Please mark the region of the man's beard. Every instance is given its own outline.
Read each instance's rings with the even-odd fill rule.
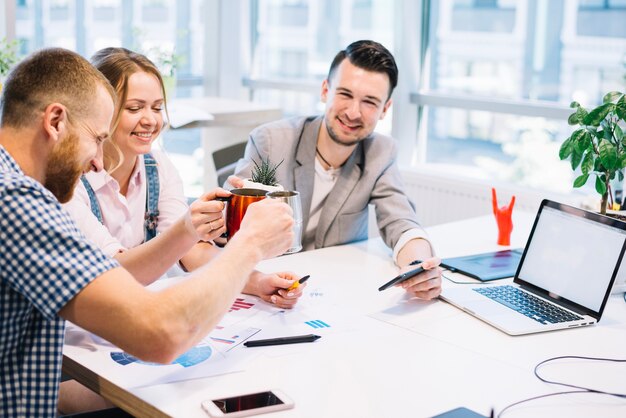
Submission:
[[[327,132],[332,141],[339,145],[345,146],[348,147],[355,145],[371,136],[371,134],[367,136],[362,138],[358,138],[355,140],[347,142],[341,140],[328,123],[325,123]]]
[[[51,154],[47,164],[44,186],[54,194],[60,203],[65,203],[69,201],[73,195],[74,189],[79,178],[84,173],[84,167],[81,167],[78,160],[77,162],[79,137],[73,129],[55,148]]]

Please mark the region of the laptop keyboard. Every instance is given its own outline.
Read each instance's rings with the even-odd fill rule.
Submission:
[[[473,290],[522,314],[543,324],[566,322],[583,319],[582,317],[578,316],[545,301],[533,295],[523,291],[513,286],[506,285],[504,286],[474,288]]]

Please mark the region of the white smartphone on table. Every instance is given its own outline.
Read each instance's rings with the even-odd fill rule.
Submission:
[[[208,400],[202,401],[202,406],[209,416],[216,418],[232,418],[243,417],[294,408],[294,402],[285,394],[279,390],[273,389],[268,391]]]

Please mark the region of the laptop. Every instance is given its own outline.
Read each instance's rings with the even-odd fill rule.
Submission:
[[[496,285],[460,285],[442,289],[442,299],[510,335],[519,335],[593,325],[600,320],[623,257],[626,241],[626,223],[604,216],[545,199],[541,204],[517,270],[512,283]]]

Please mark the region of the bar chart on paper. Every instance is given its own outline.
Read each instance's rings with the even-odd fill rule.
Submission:
[[[305,324],[311,327],[311,328],[318,329],[325,328],[329,328],[332,326],[327,323],[321,320],[311,320],[309,321],[305,321]]]
[[[229,311],[230,312],[236,311],[244,309],[248,309],[252,308],[255,304],[250,302],[248,302],[243,298],[236,298],[231,307]]]

